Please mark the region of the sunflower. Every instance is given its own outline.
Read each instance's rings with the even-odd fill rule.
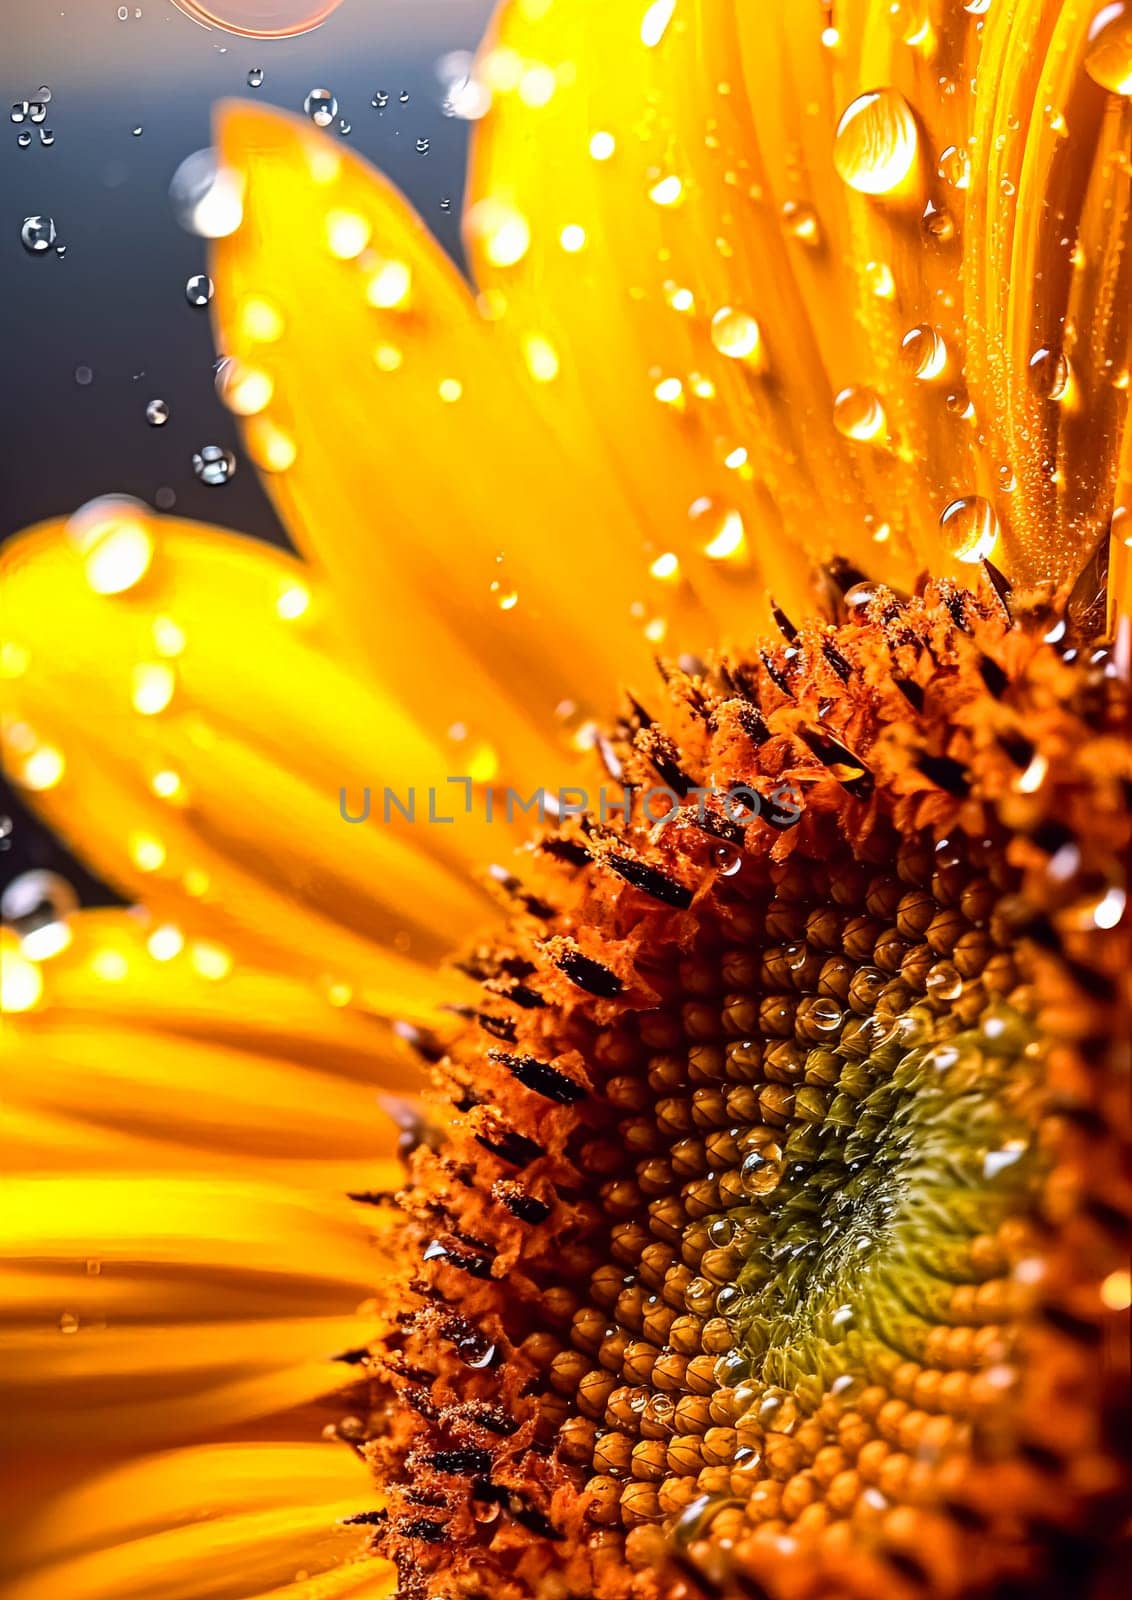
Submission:
[[[1111,1593],[1127,1511],[1129,667],[1128,543],[1132,16],[1092,0],[729,3],[725,0],[509,0],[485,40],[465,224],[472,290],[382,178],[306,122],[237,104],[219,112],[214,267],[223,388],[302,559],[110,497],[24,534],[6,555],[5,756],[42,815],[138,908],[58,915],[4,946],[12,1158],[3,1375],[19,1456],[11,1600],[326,1600],[400,1593],[423,1600]],[[454,793],[456,822],[422,827],[408,795]]]

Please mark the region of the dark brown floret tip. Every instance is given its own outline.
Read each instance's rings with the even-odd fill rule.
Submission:
[[[777,623],[785,641],[685,671],[667,664],[657,705],[634,702],[599,750],[604,774],[645,789],[663,777],[682,803],[665,826],[566,818],[529,858],[530,883],[499,877],[517,915],[506,936],[463,960],[486,996],[437,1065],[429,1139],[414,1139],[400,1238],[405,1284],[382,1342],[358,1358],[370,1405],[352,1424],[387,1498],[374,1543],[398,1563],[405,1596],[577,1600],[763,1600],[1063,1593],[1073,1563],[1105,1567],[1127,1503],[1128,1016],[1129,950],[1123,900],[1129,833],[1128,687],[1102,642],[1070,654],[1047,599],[1017,594],[993,571],[982,594],[932,584],[910,600],[837,565],[825,577],[833,625]],[[724,783],[766,797],[789,786],[802,808],[734,821],[716,793]]]

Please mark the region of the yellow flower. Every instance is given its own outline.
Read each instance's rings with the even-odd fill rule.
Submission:
[[[110,499],[30,531],[7,553],[4,747],[13,774],[49,822],[142,911],[83,912],[4,948],[13,1180],[6,1215],[5,1403],[21,1447],[11,1600],[327,1600],[403,1592],[431,1596],[970,1594],[1108,1580],[1129,1481],[1117,1403],[1126,1366],[1129,623],[1130,26],[1126,6],[1059,0],[751,5],[735,0],[510,0],[482,50],[466,232],[474,294],[389,186],[305,121],[232,105],[217,120],[224,200],[213,261],[224,391],[302,558]],[[351,828],[362,790],[439,790],[463,772],[469,809],[452,825],[423,827],[398,807]],[[539,830],[505,796],[572,785],[592,804]],[[602,814],[600,784],[671,794],[648,814]]]

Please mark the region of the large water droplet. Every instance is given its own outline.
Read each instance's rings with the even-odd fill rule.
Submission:
[[[1031,356],[1028,366],[1028,375],[1031,388],[1035,394],[1042,398],[1054,401],[1060,401],[1068,391],[1071,373],[1068,358],[1060,351],[1042,346]]]
[[[221,486],[227,483],[236,473],[236,460],[233,452],[215,444],[207,444],[192,456],[193,469],[197,477],[208,486]]]
[[[21,241],[25,249],[31,254],[45,254],[56,240],[56,227],[52,217],[41,215],[32,215],[24,218],[21,230]]]
[[[328,127],[334,120],[338,113],[338,101],[330,89],[316,87],[309,91],[304,100],[304,111],[318,127]]]
[[[954,189],[965,190],[969,187],[971,166],[967,152],[960,146],[952,145],[945,148],[940,156],[937,168],[938,176]]]
[[[106,595],[122,593],[132,588],[148,570],[154,554],[154,545],[147,508],[140,502],[125,496],[104,496],[88,502],[73,514],[66,524],[66,534],[83,559],[86,581],[96,593]]]
[[[188,156],[177,168],[170,183],[169,198],[176,220],[183,229],[199,237],[212,239],[230,236],[239,227],[243,216],[243,181],[239,174],[220,166],[212,149],[203,149]]]
[[[261,67],[252,67],[248,72],[246,81],[248,86],[252,88],[257,88],[261,87],[264,81],[264,69]]]
[[[949,503],[940,516],[940,525],[951,553],[958,560],[969,563],[976,563],[990,555],[998,535],[998,522],[993,506],[982,496],[972,495],[959,498]]]
[[[0,897],[0,916],[19,933],[24,954],[35,960],[42,960],[58,953],[70,943],[71,933],[65,919],[78,908],[78,898],[70,884],[56,873],[38,869],[23,873],[9,883]]]
[[[179,9],[194,20],[204,25],[247,37],[263,38],[282,37],[304,33],[318,27],[337,7],[341,0],[173,0]]]
[[[1085,67],[1090,77],[1103,88],[1122,96],[1132,96],[1132,8],[1122,0],[1115,0],[1098,12],[1089,30]]]
[[[879,398],[873,390],[864,386],[851,385],[841,391],[834,400],[833,413],[834,425],[843,436],[861,442],[877,441],[884,433],[886,426],[885,412]]]
[[[918,135],[915,118],[906,100],[897,90],[887,87],[858,96],[840,118],[834,142],[834,163],[842,179],[857,191],[871,195],[889,194],[906,182],[912,171],[917,157]]]
[[[919,381],[931,381],[941,374],[947,362],[947,348],[942,336],[937,329],[928,324],[920,324],[908,331],[901,342],[901,355],[907,369]]]
[[[749,313],[726,305],[716,312],[712,318],[710,331],[712,342],[717,350],[730,358],[749,360],[757,356],[761,340],[759,325]]]

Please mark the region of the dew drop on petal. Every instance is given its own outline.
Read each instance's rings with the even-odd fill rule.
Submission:
[[[1104,89],[1125,97],[1132,96],[1132,6],[1124,0],[1115,0],[1098,11],[1089,30],[1085,67],[1090,77]]]
[[[594,160],[602,162],[610,159],[615,151],[616,145],[614,136],[606,131],[598,131],[593,134],[589,142],[589,153]]]
[[[929,324],[920,324],[908,331],[901,341],[901,355],[907,370],[917,380],[926,382],[937,378],[943,371],[947,361],[947,348],[941,333]]]
[[[745,526],[738,510],[703,496],[689,507],[689,515],[701,543],[702,552],[713,561],[741,562],[745,556],[747,544]]]
[[[215,239],[229,236],[239,228],[243,217],[243,181],[240,175],[218,164],[215,153],[210,149],[203,149],[188,156],[177,168],[170,183],[169,198],[177,222],[185,231],[202,238]]]
[[[959,190],[966,190],[969,186],[971,170],[970,158],[965,150],[960,146],[952,145],[945,148],[940,156],[937,168],[937,175],[953,188]]]
[[[176,678],[173,668],[164,663],[140,663],[134,668],[131,699],[134,709],[142,716],[154,716],[166,709],[171,702],[176,688]]]
[[[229,410],[240,416],[253,416],[264,410],[271,400],[274,390],[274,382],[268,374],[236,358],[224,362],[217,372],[215,382],[217,393]]]
[[[37,214],[24,217],[21,229],[21,241],[25,250],[34,255],[46,253],[56,241],[56,226],[54,220],[49,216]]]
[[[1066,395],[1070,383],[1071,371],[1068,359],[1062,352],[1046,347],[1039,347],[1031,357],[1028,364],[1028,372],[1030,387],[1035,394],[1044,399],[1059,401]]]
[[[655,47],[663,37],[675,10],[676,0],[653,0],[645,12],[641,22],[640,35],[642,42],[648,47]]]
[[[761,341],[760,329],[756,320],[747,312],[726,305],[716,312],[712,318],[710,332],[713,345],[721,353],[733,359],[749,359],[757,355]]]
[[[512,206],[496,198],[488,196],[473,205],[467,215],[467,225],[470,231],[480,242],[487,260],[494,266],[504,267],[514,265],[525,256],[530,244],[530,227],[525,217]]]
[[[197,477],[207,486],[221,486],[229,482],[236,472],[236,459],[232,452],[221,446],[214,444],[203,445],[192,457],[193,470]]]
[[[886,431],[886,419],[883,405],[874,391],[866,386],[851,385],[840,391],[833,403],[833,419],[835,427],[845,437],[860,442],[870,442],[879,439]]]
[[[793,237],[810,246],[816,246],[820,240],[820,230],[817,215],[812,206],[800,201],[788,200],[782,205],[782,218],[787,230]]]
[[[19,934],[23,954],[36,961],[47,959],[66,948],[72,937],[66,918],[78,907],[78,898],[72,886],[58,874],[44,869],[34,869],[19,875],[8,884],[0,897],[0,917]]]
[[[840,119],[834,140],[834,164],[841,178],[858,192],[873,195],[889,194],[904,184],[913,170],[918,150],[918,135],[915,117],[903,96],[895,88],[885,87],[859,96],[847,108]]]
[[[104,496],[88,502],[72,515],[66,525],[66,536],[82,557],[86,580],[93,591],[103,595],[123,593],[134,587],[148,571],[154,555],[154,545],[147,508],[140,502],[126,496]]]
[[[683,184],[681,179],[673,174],[669,174],[655,182],[648,191],[650,199],[660,207],[670,207],[676,205],[683,196]]]
[[[966,563],[976,563],[990,556],[998,535],[998,521],[993,506],[985,497],[972,495],[956,499],[949,503],[940,515],[939,523],[946,540],[948,549],[955,558]]]

